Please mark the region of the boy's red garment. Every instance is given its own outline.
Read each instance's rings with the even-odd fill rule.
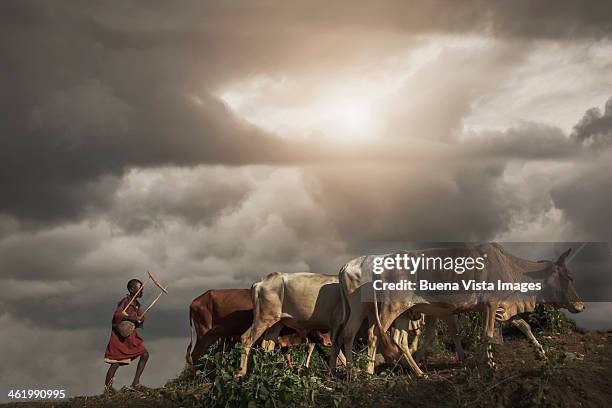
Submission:
[[[125,364],[129,364],[131,360],[147,352],[142,339],[138,334],[136,328],[128,337],[124,338],[113,328],[111,331],[111,336],[106,351],[104,361],[110,364],[114,363]],[[126,295],[117,305],[114,313],[112,322],[113,326],[117,325],[126,317],[121,313],[130,300],[130,295]],[[140,312],[140,303],[135,299],[126,311],[129,317],[135,319]],[[143,316],[142,322],[145,320]]]

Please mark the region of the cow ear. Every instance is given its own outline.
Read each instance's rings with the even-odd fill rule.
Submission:
[[[569,249],[559,256],[559,257],[555,263],[556,264],[560,266],[565,264],[565,261],[566,259],[569,255],[571,251],[571,248],[569,248]]]
[[[533,279],[539,280],[543,279],[547,279],[551,272],[550,264],[548,264],[548,266],[542,269],[526,272],[525,275]]]

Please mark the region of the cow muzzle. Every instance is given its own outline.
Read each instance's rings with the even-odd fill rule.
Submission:
[[[579,313],[583,311],[584,311],[585,307],[584,303],[580,301],[581,302],[577,302],[571,303],[569,308],[567,309],[572,313]]]

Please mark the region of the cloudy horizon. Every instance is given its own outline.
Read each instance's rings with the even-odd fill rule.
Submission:
[[[17,1],[4,3],[0,15],[3,119],[0,123],[0,258],[0,318],[5,334],[0,341],[5,356],[0,375],[2,390],[27,387],[64,388],[69,395],[101,393],[106,365],[102,362],[112,312],[130,278],[144,276],[149,269],[171,288],[147,321],[143,336],[152,356],[141,380],[149,386],[162,384],[181,370],[188,341],[187,305],[208,288],[246,287],[271,271],[334,273],[372,243],[455,241],[555,242],[612,241],[612,11],[609,2],[462,2],[428,1],[371,3],[257,3],[193,2],[114,3]],[[575,316],[582,328],[612,329],[609,303],[590,303],[584,314]],[[118,385],[128,382],[136,367],[119,368]]]

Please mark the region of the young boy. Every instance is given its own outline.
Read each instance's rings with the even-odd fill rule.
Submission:
[[[112,328],[109,342],[106,351],[104,361],[110,365],[106,375],[105,386],[105,392],[114,392],[112,385],[115,373],[117,369],[120,365],[129,365],[131,361],[140,356],[135,375],[132,384],[131,389],[139,389],[144,387],[140,385],[140,377],[148,360],[149,354],[143,343],[142,339],[138,334],[135,328],[128,337],[122,337],[118,331],[118,326],[122,321],[127,320],[135,324],[136,328],[141,327],[144,321],[144,317],[140,313],[140,305],[137,299],[142,297],[143,293],[140,289],[142,285],[141,281],[137,279],[132,279],[127,283],[128,294],[118,303],[113,316],[112,323]],[[124,309],[132,299],[134,299],[132,303],[123,314]]]

